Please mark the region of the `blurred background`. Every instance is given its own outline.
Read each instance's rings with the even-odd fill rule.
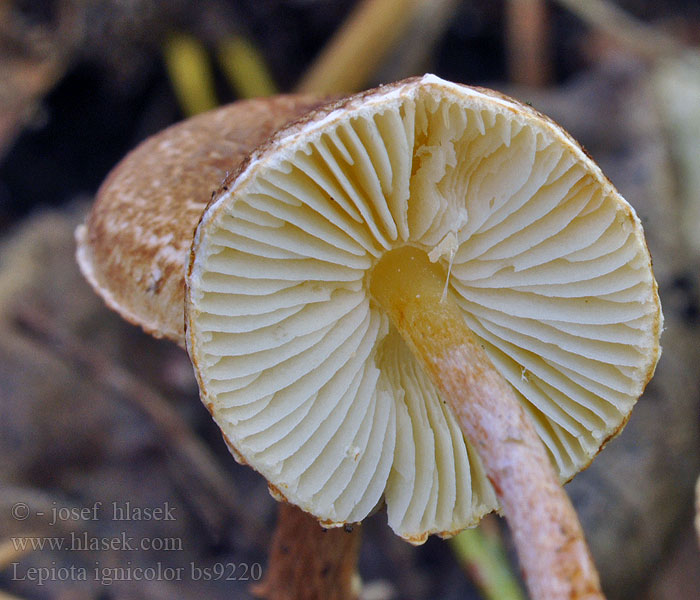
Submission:
[[[107,310],[82,279],[75,264],[73,234],[107,172],[137,143],[179,119],[240,98],[300,90],[331,96],[430,71],[453,81],[499,89],[553,117],[582,143],[640,215],[646,231],[666,317],[662,359],[626,430],[567,489],[577,506],[609,598],[700,599],[700,555],[693,526],[693,489],[700,467],[700,4],[695,0],[360,0],[0,0],[0,599],[249,598],[266,562],[266,549],[275,521],[275,505],[262,478],[233,462],[199,398],[188,356],[173,344],[152,339]],[[417,549],[393,536],[381,512],[365,522],[360,566],[365,600],[508,597],[498,580],[518,576],[506,530],[495,516],[459,547],[434,538]]]

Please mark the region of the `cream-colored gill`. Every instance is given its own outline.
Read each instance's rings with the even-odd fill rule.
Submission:
[[[443,269],[450,294],[476,338],[529,413],[562,481],[570,478],[590,461],[604,442],[621,427],[656,364],[661,315],[649,258],[637,216],[579,147],[553,123],[514,101],[429,77],[380,89],[284,130],[256,154],[230,187],[205,213],[195,239],[187,297],[188,346],[197,370],[203,398],[238,456],[262,473],[283,496],[330,525],[361,520],[383,501],[387,504],[389,523],[399,535],[418,543],[431,533],[452,533],[471,525],[497,504],[474,448],[464,438],[449,407],[368,290],[373,267],[391,250],[409,245],[431,255]],[[446,239],[457,245],[449,253],[440,250]]]

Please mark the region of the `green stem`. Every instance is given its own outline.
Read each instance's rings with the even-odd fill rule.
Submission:
[[[500,534],[495,524],[488,516],[478,528],[465,530],[449,540],[450,545],[461,565],[479,589],[482,596],[487,600],[525,600],[525,596],[517,579],[513,573],[504,548]]]

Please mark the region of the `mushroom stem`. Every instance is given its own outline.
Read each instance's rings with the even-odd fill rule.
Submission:
[[[513,535],[525,581],[532,598],[539,600],[586,599],[603,598],[597,573],[586,544],[581,526],[568,497],[561,486],[543,445],[510,384],[501,376],[465,322],[454,298],[444,292],[446,274],[441,266],[430,262],[426,253],[413,247],[406,246],[386,253],[371,273],[370,287],[373,297],[387,313],[451,408],[465,436],[477,449],[487,475],[497,494]]]
[[[256,596],[273,600],[355,600],[358,595],[356,580],[357,562],[360,545],[360,527],[323,529],[315,518],[293,505],[279,502],[278,521],[270,551],[268,569],[264,582],[253,590]]]

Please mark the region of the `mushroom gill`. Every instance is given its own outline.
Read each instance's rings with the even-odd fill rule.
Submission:
[[[373,268],[389,251],[408,245],[424,252],[444,270],[445,284],[484,351],[512,387],[533,423],[562,481],[572,478],[622,426],[656,365],[662,315],[638,216],[579,147],[560,128],[531,109],[503,96],[425,76],[356,96],[311,114],[278,134],[258,150],[206,211],[195,236],[188,279],[186,342],[197,371],[202,397],[239,458],[259,471],[285,497],[330,526],[361,520],[385,501],[390,525],[398,535],[419,544],[431,533],[449,535],[475,523],[498,502],[474,448],[466,441],[449,407],[369,291]]]

